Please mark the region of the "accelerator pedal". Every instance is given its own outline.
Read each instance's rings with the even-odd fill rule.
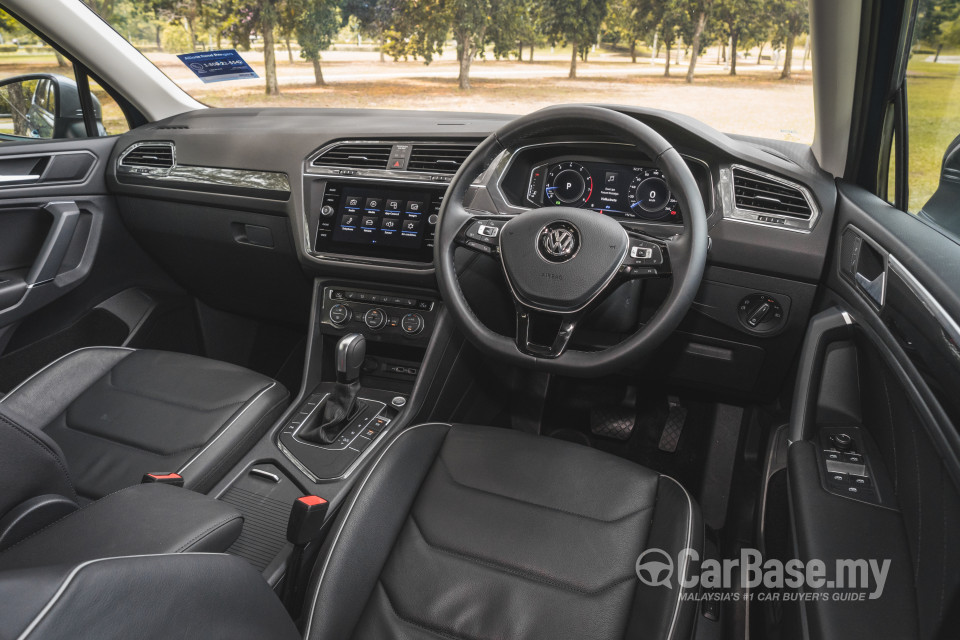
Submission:
[[[599,406],[591,409],[590,414],[591,432],[596,436],[625,441],[629,439],[636,424],[637,413],[636,404],[636,393],[634,387],[628,387],[624,400],[618,405]]]
[[[687,415],[687,410],[680,402],[678,397],[674,396],[668,396],[668,403],[669,409],[667,419],[662,430],[658,446],[659,450],[666,452],[672,453],[676,451],[684,426]]]

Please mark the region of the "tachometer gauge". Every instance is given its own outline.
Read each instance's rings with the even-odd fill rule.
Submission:
[[[573,162],[561,162],[550,167],[546,176],[545,197],[545,204],[556,206],[567,206],[580,207],[590,199],[593,191],[593,178],[583,165]]]
[[[667,217],[677,211],[678,203],[671,193],[661,171],[654,168],[642,170],[635,175],[628,191],[628,198],[630,211],[638,216],[648,220],[659,220]]]

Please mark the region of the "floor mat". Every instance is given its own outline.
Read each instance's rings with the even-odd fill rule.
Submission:
[[[126,324],[108,311],[101,309],[94,309],[69,327],[48,337],[11,352],[0,357],[0,392],[7,393],[43,367],[66,354],[81,348],[95,346],[120,346],[128,336],[128,328]]]

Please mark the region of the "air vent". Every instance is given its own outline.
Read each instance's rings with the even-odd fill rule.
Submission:
[[[733,169],[733,183],[736,208],[755,213],[801,220],[810,220],[813,213],[810,204],[801,190],[797,187],[786,184],[778,180],[740,169]]]
[[[388,144],[342,144],[329,149],[313,160],[312,166],[329,166],[362,169],[386,169],[392,146]]]
[[[171,169],[174,165],[174,147],[172,143],[145,143],[134,146],[127,151],[120,162],[121,166],[134,167],[143,167],[155,169]]]
[[[455,174],[465,160],[473,151],[478,143],[452,143],[450,144],[422,144],[414,145],[407,167],[408,171],[445,174]]]

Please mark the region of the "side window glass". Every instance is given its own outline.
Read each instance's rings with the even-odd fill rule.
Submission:
[[[0,143],[87,137],[87,129],[84,119],[83,103],[73,64],[30,30],[4,11],[0,10]],[[91,81],[90,85],[92,109],[98,135],[121,133],[129,128],[122,112],[114,100],[98,85]],[[105,117],[110,127],[104,124]]]
[[[960,120],[960,6],[958,2],[921,2],[915,27],[915,38],[907,68],[906,86],[908,147],[908,211],[933,222],[960,236]]]

